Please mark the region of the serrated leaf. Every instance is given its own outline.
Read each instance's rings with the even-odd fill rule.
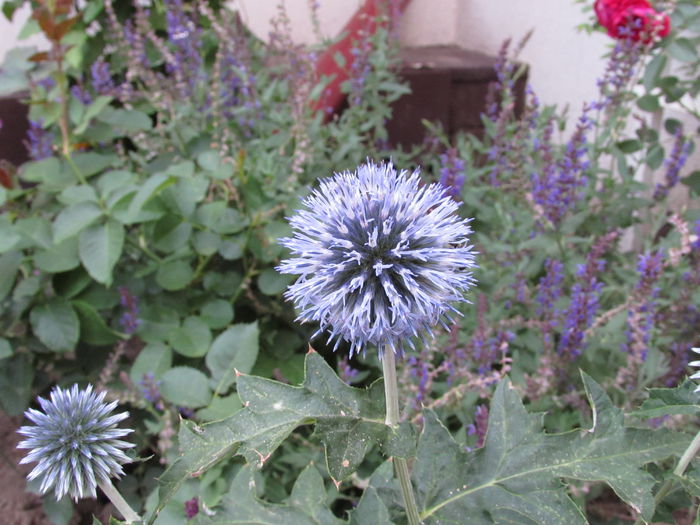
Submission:
[[[315,467],[311,465],[303,470],[295,482],[292,492],[285,504],[274,504],[262,501],[256,497],[256,492],[254,473],[249,467],[243,467],[236,475],[227,494],[223,498],[215,516],[199,521],[203,524],[253,523],[261,525],[340,525],[346,523],[333,515],[326,503],[326,493],[322,478]]]
[[[106,223],[92,226],[82,232],[79,237],[79,250],[80,260],[87,271],[96,281],[109,286],[112,281],[112,271],[122,252],[125,234],[123,226],[115,220],[108,220]]]
[[[584,385],[593,410],[593,427],[587,431],[576,430],[561,434],[547,435],[541,431],[541,415],[528,414],[507,380],[500,383],[492,400],[487,433],[484,447],[468,453],[460,448],[432,411],[425,412],[425,423],[413,472],[421,516],[427,523],[460,523],[464,516],[470,516],[470,524],[517,523],[536,523],[542,525],[587,524],[585,517],[569,497],[560,481],[562,477],[590,481],[602,481],[608,483],[620,498],[638,510],[644,519],[649,520],[654,512],[654,500],[651,491],[655,483],[654,478],[642,468],[646,463],[682,452],[690,442],[688,436],[664,430],[624,428],[622,412],[614,407],[605,392],[589,377],[582,373]]]
[[[65,352],[73,350],[79,339],[80,328],[78,316],[67,300],[55,297],[44,303],[36,306],[31,310],[30,317],[31,326],[34,333],[45,346],[57,352]]]
[[[631,413],[631,416],[648,418],[661,417],[666,415],[683,414],[695,414],[700,412],[700,394],[693,392],[698,385],[687,379],[683,384],[675,388],[657,388],[649,389],[649,398],[642,404],[641,408]]]
[[[357,468],[362,458],[358,451],[367,450],[368,443],[384,443],[393,432],[384,423],[384,404],[383,385],[379,380],[367,389],[353,388],[343,383],[320,355],[311,351],[306,357],[305,378],[301,386],[292,386],[259,377],[243,375],[238,378],[237,391],[245,407],[229,418],[199,427],[187,422],[181,424],[179,442],[183,454],[166,472],[162,478],[158,509],[151,518],[151,523],[184,481],[201,474],[222,459],[234,453],[243,455],[249,463],[260,467],[267,458],[297,426],[315,422],[317,434],[327,449],[327,464],[330,475],[339,480],[346,478]],[[327,430],[343,428],[349,433],[342,435],[336,430],[329,434]]]

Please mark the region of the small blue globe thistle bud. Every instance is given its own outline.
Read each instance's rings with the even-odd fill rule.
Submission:
[[[128,417],[128,412],[110,415],[117,405],[117,401],[104,403],[105,392],[95,393],[91,385],[82,391],[75,385],[70,389],[54,388],[50,395],[50,400],[38,398],[42,411],[30,409],[25,412],[26,417],[34,422],[35,426],[23,426],[17,431],[28,438],[18,443],[18,448],[32,449],[19,463],[38,462],[27,479],[41,478],[40,490],[43,495],[53,487],[58,500],[68,493],[75,500],[88,495],[95,497],[97,484],[110,484],[110,477],[124,474],[121,465],[132,461],[122,451],[135,445],[118,439],[128,434],[133,430],[117,428],[117,424]]]
[[[473,284],[474,252],[467,237],[472,232],[468,221],[455,214],[458,205],[441,184],[421,185],[418,173],[397,172],[391,164],[378,165],[369,162],[358,167],[355,173],[345,172],[320,182],[320,187],[304,200],[305,209],[297,212],[290,220],[294,235],[279,241],[296,256],[285,260],[277,268],[281,273],[301,275],[284,296],[293,301],[300,312],[299,320],[320,322],[320,328],[314,336],[330,328],[330,341],[336,340],[335,349],[342,339],[350,344],[350,355],[363,349],[369,344],[376,345],[380,352],[385,345],[401,353],[405,343],[412,347],[412,339],[431,332],[432,325],[451,319],[450,313],[459,313],[451,303],[465,301],[464,294]]]

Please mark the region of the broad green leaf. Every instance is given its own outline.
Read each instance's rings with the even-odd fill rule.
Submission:
[[[690,39],[682,37],[671,40],[668,49],[670,56],[681,62],[692,62],[698,59],[698,52],[696,47]]]
[[[167,338],[169,333],[178,327],[180,320],[177,312],[170,308],[163,306],[144,304],[139,314],[141,323],[138,328],[138,334],[146,343],[163,343]]]
[[[153,374],[154,379],[158,380],[166,372],[172,367],[172,350],[164,344],[160,343],[147,344],[140,352],[133,363],[130,373],[130,378],[133,383],[138,385],[143,379],[145,374]]]
[[[7,339],[0,337],[0,359],[4,359],[13,355],[12,347],[10,343]]]
[[[118,339],[115,333],[106,323],[94,307],[89,303],[83,301],[75,300],[70,302],[78,315],[80,322],[80,340],[88,344],[100,346],[113,344]]]
[[[663,54],[657,54],[649,63],[646,68],[643,77],[643,83],[646,91],[651,91],[653,87],[655,87],[656,83],[666,64],[667,60],[667,56]]]
[[[257,322],[247,324],[235,324],[222,333],[215,339],[206,355],[206,365],[210,371],[218,393],[226,392],[236,380],[236,370],[240,373],[249,373],[256,361],[259,348],[259,330]]]
[[[170,291],[180,290],[186,287],[192,279],[194,273],[189,263],[183,260],[175,260],[161,264],[158,268],[156,275],[156,282],[164,289]]]
[[[176,184],[169,187],[163,191],[162,196],[168,206],[173,212],[178,214],[185,218],[191,217],[195,210],[197,203],[204,199],[208,186],[208,180],[203,177],[189,177],[178,179]],[[174,174],[169,171],[170,174]]]
[[[98,96],[86,109],[83,118],[79,125],[72,131],[76,134],[82,134],[87,128],[91,119],[95,117],[111,102],[112,98],[107,96]]]
[[[18,354],[3,361],[0,367],[0,406],[8,415],[13,416],[21,415],[28,405],[32,394],[32,385],[34,377],[35,369],[30,360],[29,354]]]
[[[196,232],[192,240],[192,244],[196,252],[201,255],[210,256],[217,252],[221,244],[221,236],[213,232],[206,230]]]
[[[205,374],[198,370],[191,367],[182,366],[172,368],[163,374],[161,379],[160,392],[164,399],[176,405],[192,408],[197,408],[208,405],[211,399],[212,394],[208,384],[208,380]]]
[[[395,439],[395,433],[384,424],[384,398],[382,381],[375,382],[369,389],[358,389],[344,384],[319,354],[312,352],[307,354],[305,379],[301,386],[293,386],[254,376],[242,375],[237,379],[237,390],[244,407],[232,417],[196,428],[186,421],[181,425],[179,442],[181,450],[186,452],[167,470],[162,479],[159,505],[152,521],[185,480],[201,474],[221,460],[235,453],[242,455],[255,466],[262,466],[267,458],[297,426],[315,422],[317,434],[326,447],[328,471],[334,479],[343,480],[355,471],[372,445],[376,443],[384,444]],[[394,444],[391,450],[408,449]]]
[[[636,417],[653,418],[676,414],[697,414],[700,410],[700,394],[693,392],[697,386],[693,381],[686,380],[683,384],[675,388],[655,388],[649,389],[649,398],[642,404],[641,408],[629,414]]]
[[[48,158],[36,161],[31,161],[24,164],[22,166],[20,174],[22,179],[30,182],[43,183],[61,174],[62,168],[60,161],[55,157],[48,157]]]
[[[219,234],[232,234],[241,231],[247,224],[247,220],[236,210],[230,207],[226,201],[216,201],[214,202],[206,203],[199,206],[195,214],[195,219],[202,225]]]
[[[171,215],[166,215],[156,222],[153,226],[153,245],[157,250],[168,253],[176,252],[183,248],[189,241],[192,231],[192,224],[183,221],[178,217]]]
[[[227,238],[221,242],[217,252],[226,260],[236,260],[241,258],[244,252],[246,240],[243,235],[236,236]]]
[[[207,323],[210,328],[215,329],[220,329],[226,327],[233,320],[234,312],[231,303],[222,299],[212,299],[203,306],[201,310],[200,316],[202,320]]]
[[[47,302],[36,306],[30,312],[30,322],[34,333],[45,346],[57,352],[65,352],[73,350],[79,339],[80,327],[78,315],[67,300],[55,296]]]
[[[224,397],[213,397],[211,403],[206,407],[197,411],[197,417],[204,421],[215,421],[222,420],[232,415],[243,407],[237,392]]]
[[[593,411],[593,427],[587,431],[576,430],[562,434],[548,435],[542,432],[541,415],[528,413],[507,380],[500,383],[492,400],[485,443],[482,448],[469,452],[463,451],[431,410],[425,413],[425,423],[413,472],[421,518],[427,523],[460,523],[466,515],[474,525],[501,523],[534,523],[544,525],[587,524],[582,512],[569,498],[559,478],[607,482],[621,499],[639,511],[644,519],[649,520],[654,512],[653,488],[656,480],[642,468],[650,461],[661,460],[683,451],[690,441],[689,436],[664,430],[625,428],[621,411],[613,406],[605,392],[589,377],[582,373],[584,385]]]
[[[661,108],[658,97],[650,94],[647,94],[642,96],[637,100],[637,104],[639,108],[646,111],[653,112],[657,111]]]
[[[267,268],[260,273],[257,280],[258,287],[263,294],[268,295],[276,295],[284,291],[290,283],[294,280],[294,276],[284,275],[281,274],[273,268]]]
[[[88,177],[104,171],[108,167],[114,163],[119,158],[114,154],[102,154],[91,151],[86,152],[74,153],[72,157],[74,163],[83,176]]]
[[[22,260],[22,253],[18,251],[12,251],[0,255],[0,301],[4,300],[12,288],[16,279],[18,270]]]
[[[227,494],[223,498],[215,516],[200,521],[201,524],[220,524],[247,523],[259,525],[341,525],[347,523],[334,516],[328,506],[326,492],[322,478],[315,466],[310,465],[302,471],[295,483],[290,496],[284,504],[274,504],[262,501],[256,497],[257,489],[253,471],[248,467],[243,467],[236,475]]]
[[[123,226],[119,223],[110,219],[106,223],[92,226],[82,232],[79,238],[79,252],[81,262],[90,275],[97,281],[108,286],[112,283],[112,271],[122,252],[125,234]]]
[[[11,223],[7,214],[0,215],[0,254],[2,254],[15,249],[22,239],[22,237],[13,224]]]
[[[58,201],[66,206],[71,206],[80,203],[88,202],[97,203],[98,199],[95,189],[91,186],[79,184],[71,186],[63,190],[57,197]]]
[[[162,173],[158,173],[147,179],[140,187],[138,191],[130,203],[127,212],[127,217],[136,218],[146,202],[168,186],[177,182],[176,178]]]
[[[56,244],[50,245],[45,249],[37,250],[34,256],[35,263],[39,269],[51,273],[65,272],[76,268],[80,263],[78,249],[78,242],[77,238],[70,238]]]
[[[78,233],[97,219],[102,213],[98,205],[93,202],[88,201],[76,204],[63,209],[56,217],[53,223],[53,239],[55,243],[59,243],[64,240]]]
[[[150,117],[144,113],[136,110],[118,109],[107,107],[100,114],[98,118],[100,121],[104,122],[125,133],[133,133],[151,129],[152,125]]]
[[[205,355],[209,349],[212,338],[211,332],[208,325],[201,318],[194,316],[190,316],[183,321],[183,325],[170,333],[168,340],[173,349],[182,355],[189,357],[201,357]]]

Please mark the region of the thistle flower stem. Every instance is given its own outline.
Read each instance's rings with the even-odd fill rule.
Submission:
[[[700,450],[700,431],[699,431],[681,457],[673,472],[673,476],[682,476],[692,459],[697,455]],[[658,505],[670,491],[674,483],[674,479],[670,478],[665,480],[658,491],[655,496],[655,504]],[[635,525],[640,525],[644,522],[641,517],[636,520]]]
[[[120,513],[128,524],[141,521],[141,517],[134,511],[118,491],[109,480],[104,481],[99,481],[98,485]]]
[[[388,426],[397,427],[399,422],[399,409],[397,380],[394,351],[387,345],[384,350],[382,357],[382,363],[384,379],[386,407],[386,417],[385,422]],[[405,508],[409,525],[420,525],[421,522],[414,495],[407,463],[406,458],[393,457],[393,460],[403,496]]]

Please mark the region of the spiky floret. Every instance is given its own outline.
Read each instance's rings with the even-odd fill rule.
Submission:
[[[33,462],[38,463],[28,475],[29,480],[41,477],[40,492],[45,493],[53,487],[57,500],[68,494],[75,500],[88,495],[95,497],[97,483],[109,483],[110,477],[123,475],[122,465],[131,461],[122,450],[135,446],[130,443],[117,439],[131,433],[130,429],[117,428],[117,424],[128,417],[128,412],[110,414],[118,406],[116,401],[109,403],[104,402],[105,392],[95,393],[91,384],[84,390],[80,390],[77,384],[70,389],[54,388],[50,394],[50,399],[37,398],[42,411],[31,408],[24,413],[35,425],[22,427],[17,431],[28,438],[18,443],[18,448],[32,449],[20,462],[21,464]]]
[[[304,200],[305,209],[300,210],[289,220],[294,236],[279,240],[295,256],[283,261],[277,269],[282,273],[301,275],[284,296],[294,302],[302,322],[317,321],[321,325],[316,335],[330,328],[329,341],[349,341],[351,355],[371,344],[380,348],[387,344],[396,351],[402,351],[404,342],[412,346],[411,339],[430,333],[433,325],[450,319],[450,313],[457,312],[452,303],[465,300],[464,293],[473,285],[474,251],[467,238],[471,232],[469,221],[455,214],[459,206],[441,184],[421,185],[418,172],[397,172],[391,164],[378,165],[369,162],[358,167],[355,172],[345,172],[321,181],[320,187]]]
[[[693,361],[689,362],[689,366],[698,367],[700,367],[700,360],[695,360],[697,361]],[[700,379],[700,372],[697,372],[690,376],[690,379]],[[694,347],[690,349],[695,353],[700,354],[700,347]],[[700,392],[700,386],[699,386],[693,391],[696,393]]]

